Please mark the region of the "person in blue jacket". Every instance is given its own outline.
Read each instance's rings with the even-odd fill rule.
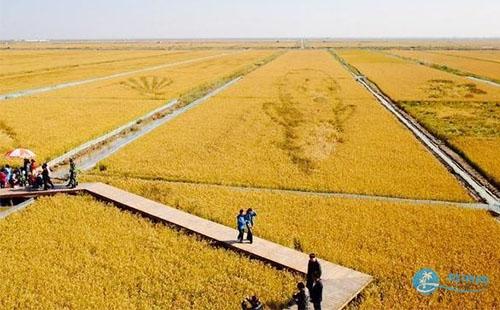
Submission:
[[[247,229],[247,240],[251,243],[253,243],[253,235],[254,219],[257,215],[255,211],[252,210],[252,208],[248,208],[246,212],[245,217]]]
[[[246,226],[246,220],[245,216],[244,211],[242,208],[239,212],[239,213],[237,216],[237,228],[239,233],[237,238],[238,240],[238,242],[242,243],[243,241],[245,228]]]

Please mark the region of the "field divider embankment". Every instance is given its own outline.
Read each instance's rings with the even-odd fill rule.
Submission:
[[[220,54],[191,59],[170,63],[163,64],[130,71],[123,72],[117,73],[110,75],[99,77],[76,81],[67,82],[33,89],[23,90],[11,93],[5,94],[0,94],[0,100],[7,100],[41,93],[48,92],[70,87],[78,86],[86,84],[118,78],[132,75],[140,73],[148,72],[177,66],[182,65],[194,63],[211,59],[213,59],[229,55],[235,53],[222,53]]]
[[[471,193],[475,197],[489,205],[489,209],[495,213],[500,214],[500,200],[489,187],[496,188],[485,179],[477,170],[470,166],[457,154],[445,146],[443,142],[436,138],[405,112],[403,111],[387,96],[374,84],[370,81],[358,70],[334,53],[335,58],[352,74],[356,81],[363,86],[388,110],[406,127],[410,130],[417,139],[423,143],[426,148],[444,164],[446,168],[454,174]],[[479,180],[476,176],[480,176]]]
[[[188,104],[176,109],[176,105],[179,101],[176,98],[165,105],[154,110],[106,134],[85,143],[48,162],[48,166],[54,170],[53,176],[56,178],[63,178],[65,174],[61,168],[68,163],[69,158],[75,158],[75,162],[78,168],[83,171],[89,170],[96,166],[98,162],[106,158],[127,145],[152,131],[158,127],[174,119],[180,115],[194,108],[214,96],[238,82],[243,77],[239,76],[210,91],[210,92]]]
[[[390,196],[370,194],[361,194],[344,192],[326,191],[321,191],[293,188],[277,188],[253,185],[233,184],[191,180],[186,180],[170,179],[162,177],[157,177],[137,176],[132,174],[128,176],[129,178],[146,181],[156,181],[168,183],[193,185],[216,188],[226,189],[237,192],[260,193],[268,193],[307,196],[318,197],[352,199],[374,201],[401,203],[423,205],[442,205],[456,207],[485,210],[489,210],[489,205],[484,203],[469,202],[460,202],[432,199],[422,199]],[[118,175],[108,174],[95,174],[96,177],[105,177],[118,178]]]

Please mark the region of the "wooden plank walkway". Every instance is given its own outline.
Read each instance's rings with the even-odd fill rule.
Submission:
[[[108,185],[101,183],[85,183],[74,189],[57,188],[49,191],[12,190],[4,189],[0,190],[0,198],[7,198],[32,197],[44,195],[54,195],[60,193],[70,194],[80,192],[88,193],[98,199],[114,204],[123,209],[138,213],[149,218],[167,223],[196,234],[226,247],[282,268],[305,275],[307,271],[308,254],[256,237],[255,236],[253,244],[236,242],[237,230],[228,227],[190,214],[185,212]],[[323,270],[322,278],[324,286],[323,309],[340,309],[344,307],[361,292],[364,287],[372,281],[371,276],[319,259]]]
[[[63,185],[56,185],[54,189],[48,190],[25,188],[6,188],[0,189],[0,199],[19,198],[33,198],[43,196],[50,196],[62,193],[67,193],[67,194],[85,191],[86,184],[81,184],[83,185],[74,189],[68,188]]]

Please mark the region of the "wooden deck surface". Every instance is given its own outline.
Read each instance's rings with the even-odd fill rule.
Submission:
[[[68,194],[80,192],[85,192],[99,199],[116,205],[121,208],[138,213],[152,219],[161,221],[196,234],[229,248],[279,267],[303,274],[307,273],[308,254],[256,237],[255,236],[253,244],[236,242],[237,230],[190,214],[185,212],[108,185],[101,183],[85,183],[75,189],[59,188],[50,191],[16,189],[12,190],[6,189],[0,190],[0,199],[26,197],[32,197],[64,193]],[[322,305],[324,309],[341,309],[351,301],[372,280],[371,276],[319,259],[323,270],[322,278],[324,289]]]

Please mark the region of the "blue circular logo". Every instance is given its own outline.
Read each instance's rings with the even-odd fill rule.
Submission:
[[[439,276],[435,271],[431,269],[426,268],[418,271],[414,276],[412,280],[413,287],[420,293],[426,295],[432,294],[439,286]]]

